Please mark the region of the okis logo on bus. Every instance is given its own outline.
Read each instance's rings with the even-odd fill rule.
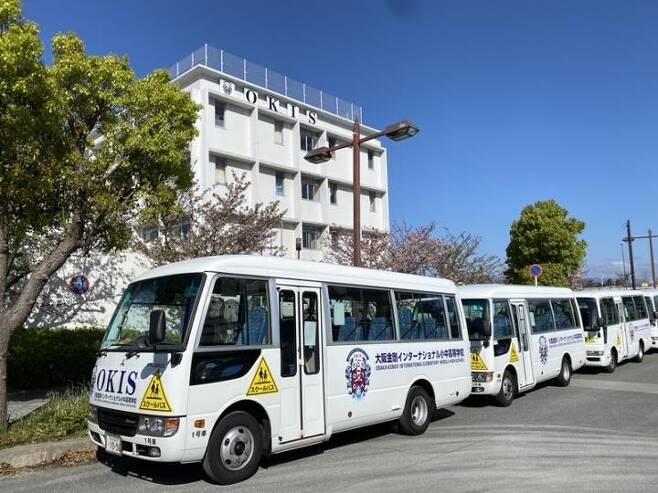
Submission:
[[[347,365],[345,369],[345,373],[346,385],[348,393],[354,400],[359,400],[365,397],[370,383],[371,368],[369,362],[369,358],[365,350],[359,348],[355,348],[349,352],[346,359]]]

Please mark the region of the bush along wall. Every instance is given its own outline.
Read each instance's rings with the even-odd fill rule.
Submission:
[[[10,341],[8,364],[8,391],[36,389],[46,389],[84,383],[90,379],[91,374],[105,329],[94,327],[86,327],[77,329],[59,328],[27,328],[16,331]]]

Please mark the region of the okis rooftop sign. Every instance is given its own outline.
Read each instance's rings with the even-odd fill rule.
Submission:
[[[245,101],[251,105],[261,107],[273,112],[283,114],[295,119],[311,124],[317,124],[317,112],[309,110],[301,110],[299,106],[291,103],[282,102],[276,97],[270,95],[266,95],[262,99],[256,90],[245,86],[242,91],[236,90],[235,84],[229,80],[220,79],[220,93],[225,96]]]

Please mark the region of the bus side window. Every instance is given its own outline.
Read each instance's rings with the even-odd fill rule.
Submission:
[[[459,319],[456,307],[455,300],[454,296],[445,296],[444,298],[446,302],[448,317],[450,328],[450,339],[462,339],[461,333]]]
[[[266,280],[220,277],[215,281],[208,310],[206,314],[199,346],[229,345],[237,345],[249,346],[270,344],[270,330],[268,292],[268,284]]]
[[[507,339],[513,337],[513,328],[509,308],[509,303],[505,300],[494,300],[493,304],[494,308],[494,315],[493,319],[494,325],[494,338],[499,339]]]

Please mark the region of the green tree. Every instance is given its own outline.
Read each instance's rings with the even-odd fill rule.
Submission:
[[[586,253],[587,241],[578,238],[585,227],[585,223],[568,215],[568,211],[560,206],[554,199],[537,202],[524,208],[519,218],[512,223],[510,230],[510,241],[506,250],[507,255],[505,277],[508,282],[526,284],[534,283],[528,269],[534,263],[542,264],[543,272],[539,280],[539,284],[553,286],[568,286],[573,278],[579,275]]]
[[[20,0],[0,0],[0,172],[0,427],[6,427],[6,377],[8,346],[11,335],[24,324],[45,284],[73,253],[94,250],[106,252],[125,247],[130,239],[130,222],[138,213],[173,208],[178,192],[189,188],[193,182],[186,152],[196,133],[195,126],[199,109],[184,92],[171,83],[166,71],[156,71],[141,79],[137,78],[124,56],[86,56],[82,41],[72,34],[58,34],[52,38],[53,61],[49,67],[44,64],[37,26],[23,18]]]

